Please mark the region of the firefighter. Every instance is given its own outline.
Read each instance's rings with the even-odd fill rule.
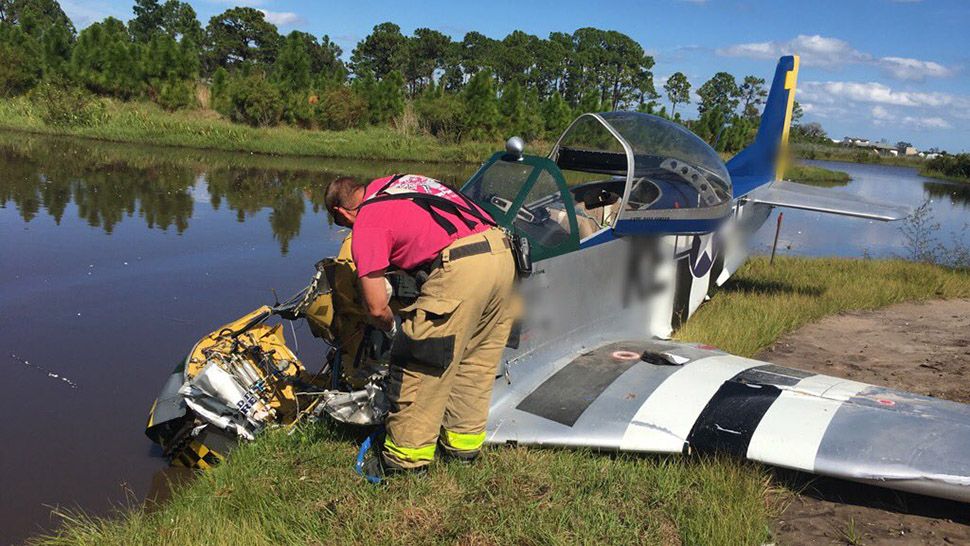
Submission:
[[[357,269],[364,304],[372,324],[392,337],[387,394],[391,404],[381,454],[371,459],[368,472],[380,475],[392,471],[425,469],[438,454],[470,463],[476,458],[483,443],[493,381],[513,323],[511,302],[516,267],[507,237],[483,210],[461,194],[428,177],[416,175],[396,175],[361,185],[351,178],[338,178],[327,188],[325,203],[336,224],[352,228],[352,256]],[[419,298],[413,304],[401,309],[399,329],[391,312],[384,276],[389,269],[405,270],[421,282]]]

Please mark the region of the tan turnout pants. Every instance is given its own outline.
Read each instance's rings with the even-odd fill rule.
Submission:
[[[385,464],[402,468],[417,468],[432,463],[438,441],[450,455],[468,459],[475,457],[483,443],[492,389],[501,356],[509,336],[513,320],[511,303],[515,271],[514,261],[504,233],[496,228],[457,240],[442,252],[442,266],[432,271],[415,303],[402,309],[402,326],[392,349],[388,394],[391,408],[386,423],[387,434],[383,450]]]

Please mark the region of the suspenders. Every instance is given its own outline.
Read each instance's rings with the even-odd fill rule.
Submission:
[[[465,224],[468,229],[475,228],[476,222],[468,218],[469,216],[480,222],[490,226],[497,226],[496,222],[486,214],[481,213],[471,200],[458,191],[453,192],[462,200],[464,204],[459,204],[449,199],[435,195],[419,192],[408,192],[391,194],[383,193],[399,179],[405,175],[397,174],[370,198],[361,203],[361,207],[371,203],[399,200],[410,200],[430,214],[433,220],[450,235],[457,233],[457,228],[451,221],[443,216],[439,211],[446,212],[455,216]]]

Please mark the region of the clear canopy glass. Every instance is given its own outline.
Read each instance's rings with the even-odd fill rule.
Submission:
[[[612,205],[616,210],[603,216],[613,218],[616,226],[624,220],[641,220],[654,221],[653,231],[687,232],[709,230],[712,224],[728,214],[732,205],[732,189],[730,176],[722,160],[709,145],[680,124],[652,115],[633,112],[610,112],[582,115],[568,128],[549,156],[566,174],[567,180],[581,181],[572,191],[580,202],[587,197],[581,186],[588,186],[602,197],[589,200],[593,204],[610,200],[602,198],[603,192],[610,191],[623,197]],[[685,228],[685,222],[692,222],[697,228]],[[570,171],[586,174],[570,176]],[[589,174],[608,175],[593,178]],[[659,221],[669,221],[662,226]]]

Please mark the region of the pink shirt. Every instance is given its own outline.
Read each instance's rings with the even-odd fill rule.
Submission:
[[[359,277],[393,266],[407,271],[430,261],[455,240],[488,230],[489,226],[468,215],[464,217],[476,223],[471,229],[459,218],[445,211],[438,212],[451,222],[458,231],[450,236],[431,216],[428,212],[409,200],[403,200],[369,203],[359,210],[353,228],[352,253]],[[419,192],[440,196],[462,205],[464,201],[453,191],[435,180],[418,175],[405,175],[396,181],[392,187],[400,191]],[[388,183],[392,177],[385,177],[373,181],[365,187],[365,201],[371,197]]]

